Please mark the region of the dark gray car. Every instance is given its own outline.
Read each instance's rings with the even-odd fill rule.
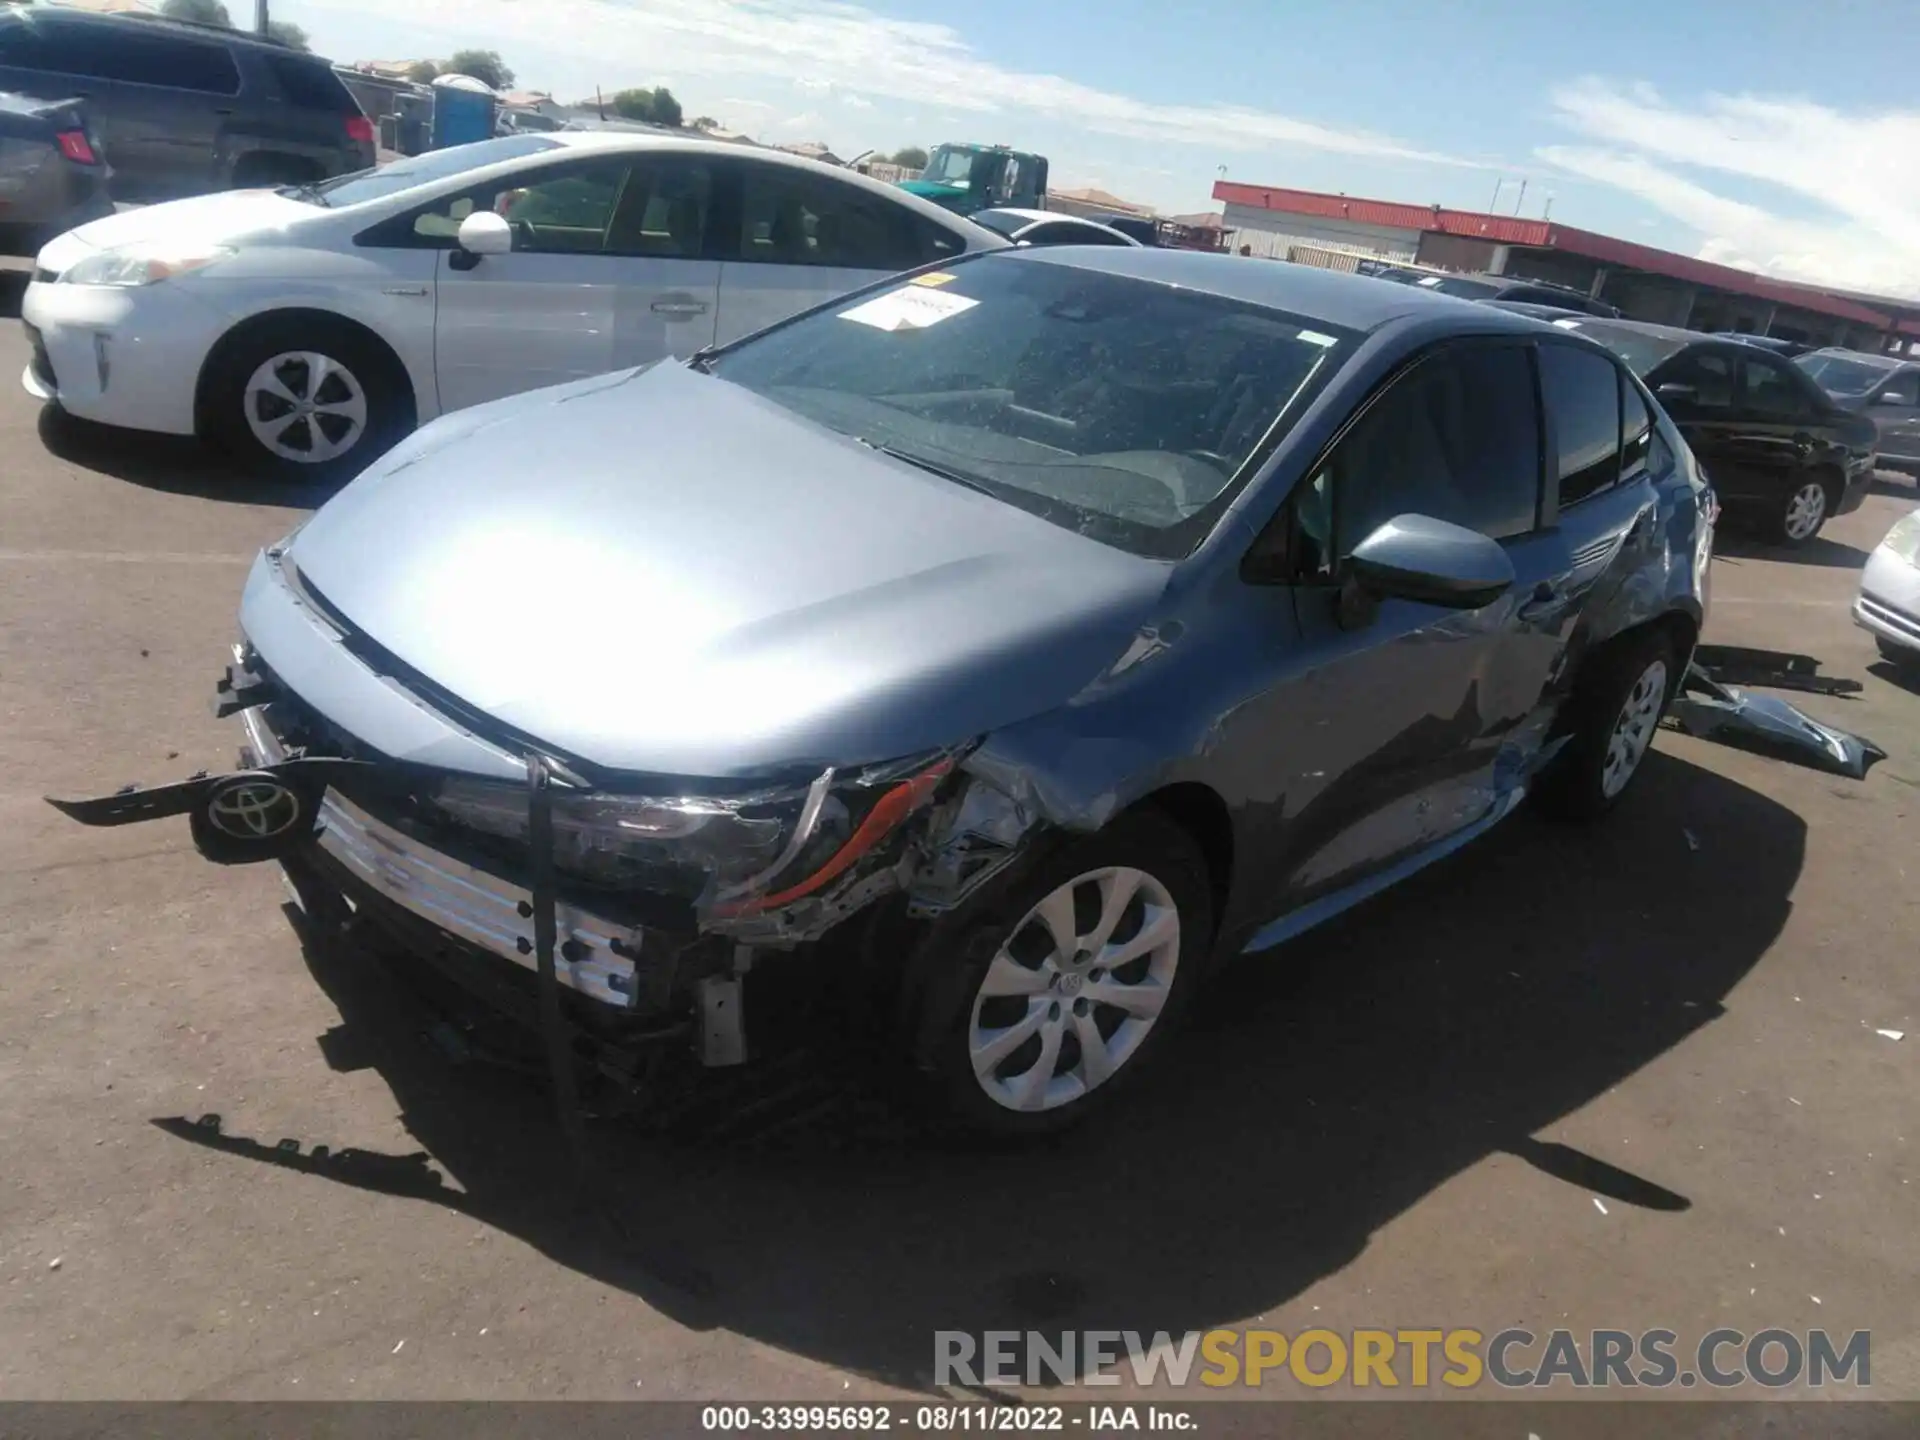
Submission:
[[[1019,1134],[1072,1121],[1138,1070],[1221,959],[1277,945],[1462,846],[1534,794],[1563,815],[1598,816],[1625,794],[1691,654],[1703,617],[1714,504],[1681,437],[1626,368],[1598,345],[1486,307],[1303,266],[1248,266],[1231,257],[1116,247],[1008,249],[865,290],[716,352],[475,407],[418,431],[254,565],[221,706],[245,717],[248,769],[61,807],[95,825],[184,813],[212,859],[280,859],[320,915],[375,925],[448,978],[616,1069],[661,1038],[689,1035],[709,1064],[740,1060],[767,995],[853,990],[949,1110],[979,1128]]]
[[[237,31],[143,16],[102,15],[44,5],[0,8],[0,88],[42,98],[85,100],[112,172],[114,199],[155,202],[236,187],[311,182],[371,167],[375,162],[374,127],[325,59]]]
[[[1920,476],[1920,363],[1832,348],[1809,351],[1793,361],[1840,405],[1872,420],[1878,435],[1879,467]]]
[[[53,235],[114,213],[107,186],[108,169],[83,107],[77,100],[46,100],[0,92],[0,253],[31,257]]]

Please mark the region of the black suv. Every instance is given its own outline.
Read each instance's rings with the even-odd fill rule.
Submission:
[[[226,188],[309,182],[371,167],[375,161],[373,125],[326,60],[244,32],[143,16],[102,15],[35,4],[0,8],[0,89],[48,99],[83,99],[110,166],[114,199],[157,201]]]

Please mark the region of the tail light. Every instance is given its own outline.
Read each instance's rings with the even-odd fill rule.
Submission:
[[[78,164],[89,165],[99,164],[98,158],[85,132],[80,130],[60,131],[56,137],[59,149],[65,158]]]
[[[346,136],[352,141],[375,144],[376,134],[373,121],[363,114],[356,114],[345,117]]]

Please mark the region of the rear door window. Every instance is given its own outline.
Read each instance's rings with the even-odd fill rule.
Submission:
[[[1743,360],[1742,410],[1763,418],[1784,420],[1801,418],[1810,414],[1812,409],[1810,400],[1784,362],[1759,358]]]
[[[1694,408],[1702,410],[1732,410],[1735,398],[1736,371],[1733,358],[1715,351],[1693,351],[1677,356],[1654,372],[1652,378],[1657,388],[1674,385],[1687,387],[1692,393],[1686,398]]]
[[[904,208],[856,187],[800,169],[768,164],[746,164],[736,251],[727,257],[741,262],[887,271],[907,270],[939,255],[926,252],[938,239],[928,232],[937,229]],[[951,253],[959,252],[958,242],[953,240]]]
[[[1553,423],[1560,505],[1570,505],[1613,485],[1621,474],[1621,378],[1615,364],[1605,356],[1562,344],[1543,344],[1539,350],[1542,398]]]
[[[658,160],[643,160],[635,165],[621,193],[609,236],[608,252],[623,255],[689,259],[700,258],[705,251],[714,184],[710,166],[693,158],[668,157]]]
[[[90,47],[93,73],[109,80],[232,96],[240,89],[239,72],[230,51],[224,44],[161,33],[146,34],[111,32]]]

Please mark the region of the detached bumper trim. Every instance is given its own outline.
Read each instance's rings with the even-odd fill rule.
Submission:
[[[316,845],[367,887],[444,932],[531,972],[536,971],[531,890],[433,850],[377,819],[336,791],[328,790],[321,802]],[[556,906],[556,976],[561,984],[588,998],[624,1011],[631,1008],[638,984],[633,957],[640,953],[642,932],[601,918],[563,901]],[[258,758],[269,763],[281,756],[281,748],[255,708],[242,715],[249,746]]]

